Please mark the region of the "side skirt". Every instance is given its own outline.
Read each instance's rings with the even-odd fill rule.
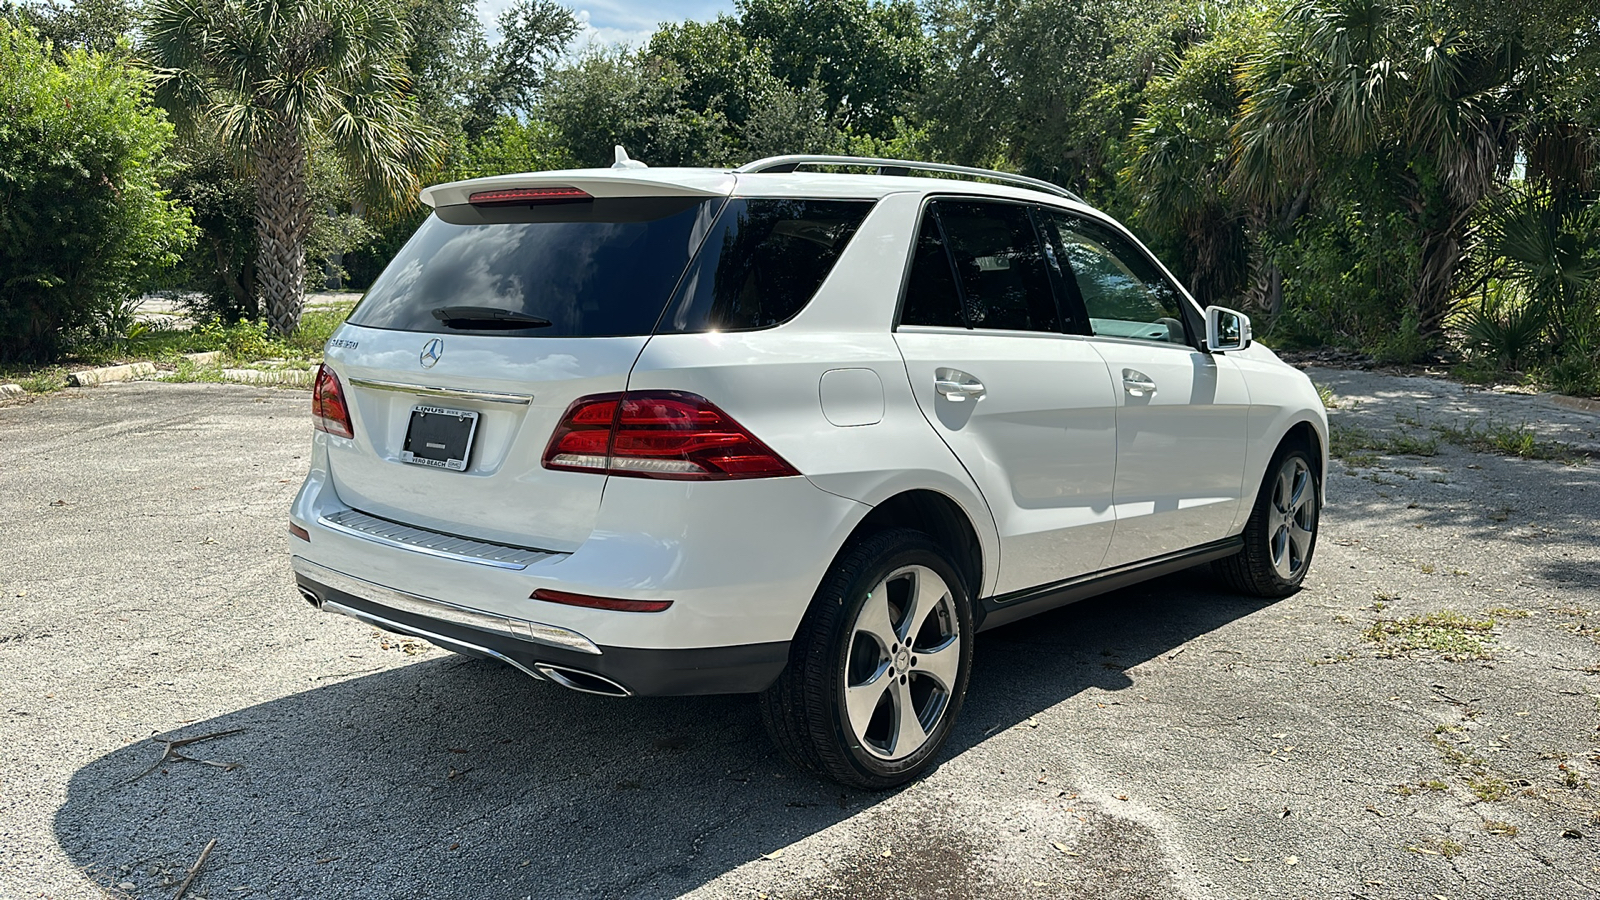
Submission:
[[[1104,593],[1232,555],[1243,548],[1242,534],[1231,537],[1174,553],[1044,585],[985,598],[980,601],[983,618],[978,630],[983,631]]]

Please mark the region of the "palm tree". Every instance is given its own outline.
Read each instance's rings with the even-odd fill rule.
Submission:
[[[1402,0],[1294,0],[1263,50],[1245,61],[1240,78],[1249,93],[1235,127],[1234,181],[1263,210],[1262,219],[1286,224],[1303,209],[1308,192],[1331,171],[1366,160],[1377,165],[1392,184],[1416,231],[1420,256],[1408,312],[1423,336],[1438,335],[1451,308],[1457,270],[1473,238],[1472,213],[1506,175],[1514,147],[1512,99],[1516,60],[1513,49],[1431,18],[1427,8]]]
[[[398,11],[390,0],[151,0],[145,11],[141,54],[156,74],[157,98],[181,127],[213,137],[253,173],[258,188],[254,216],[258,247],[257,281],[271,328],[281,335],[294,330],[304,303],[305,241],[312,214],[307,185],[311,149],[325,146],[339,154],[370,196],[414,200],[418,171],[433,153],[432,133],[418,121],[403,66],[409,38]]]

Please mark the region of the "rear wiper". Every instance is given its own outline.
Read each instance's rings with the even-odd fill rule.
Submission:
[[[486,330],[507,330],[548,327],[554,325],[551,321],[541,317],[506,309],[476,306],[449,306],[432,310],[432,315],[450,328]]]

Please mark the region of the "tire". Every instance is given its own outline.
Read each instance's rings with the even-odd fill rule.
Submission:
[[[970,678],[974,629],[971,602],[963,582],[938,545],[922,532],[901,528],[878,532],[847,546],[824,578],[792,642],[789,663],[779,679],[760,696],[761,717],[778,748],[798,767],[852,787],[881,791],[914,780],[932,765],[960,710]]]
[[[1243,534],[1244,546],[1237,555],[1213,563],[1214,570],[1233,590],[1256,597],[1275,599],[1286,597],[1299,589],[1312,561],[1320,518],[1319,478],[1315,464],[1306,450],[1297,446],[1285,446],[1276,454],[1268,468]]]

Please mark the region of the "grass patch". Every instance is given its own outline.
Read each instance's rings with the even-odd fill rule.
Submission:
[[[1479,799],[1485,802],[1499,802],[1509,798],[1511,791],[1510,787],[1504,780],[1491,775],[1478,778],[1467,778],[1467,785],[1470,791]]]
[[[1345,460],[1350,464],[1365,466],[1375,462],[1374,454],[1428,457],[1436,456],[1439,451],[1439,437],[1419,438],[1409,434],[1390,434],[1370,431],[1354,426],[1330,425],[1329,451],[1333,457]]]
[[[1504,822],[1491,820],[1483,823],[1483,830],[1490,834],[1508,837],[1515,837],[1519,832],[1517,826]]]
[[[1496,619],[1524,619],[1530,617],[1531,611],[1524,609],[1519,609],[1500,606],[1490,608],[1485,610],[1485,614]]]
[[[1493,641],[1492,630],[1495,624],[1494,619],[1473,619],[1449,610],[1405,619],[1385,619],[1376,621],[1363,632],[1363,637],[1379,646],[1379,656],[1392,656],[1417,651],[1429,651],[1451,660],[1489,659],[1488,648]]]
[[[144,322],[134,335],[119,342],[79,346],[65,362],[44,368],[0,370],[0,381],[15,381],[32,393],[48,393],[65,387],[67,370],[147,360],[178,367],[168,380],[187,381],[209,381],[224,380],[195,367],[182,357],[190,353],[222,351],[225,365],[238,366],[268,359],[303,364],[320,361],[326,341],[345,320],[356,303],[354,299],[306,309],[295,332],[286,338],[271,334],[264,322],[242,322],[228,325],[212,322],[189,328],[178,328]]]
[[[1456,426],[1431,425],[1431,429],[1440,437],[1450,442],[1475,451],[1526,459],[1553,460],[1576,464],[1587,459],[1589,454],[1563,442],[1540,440],[1535,432],[1524,423],[1518,427],[1500,424]]]

